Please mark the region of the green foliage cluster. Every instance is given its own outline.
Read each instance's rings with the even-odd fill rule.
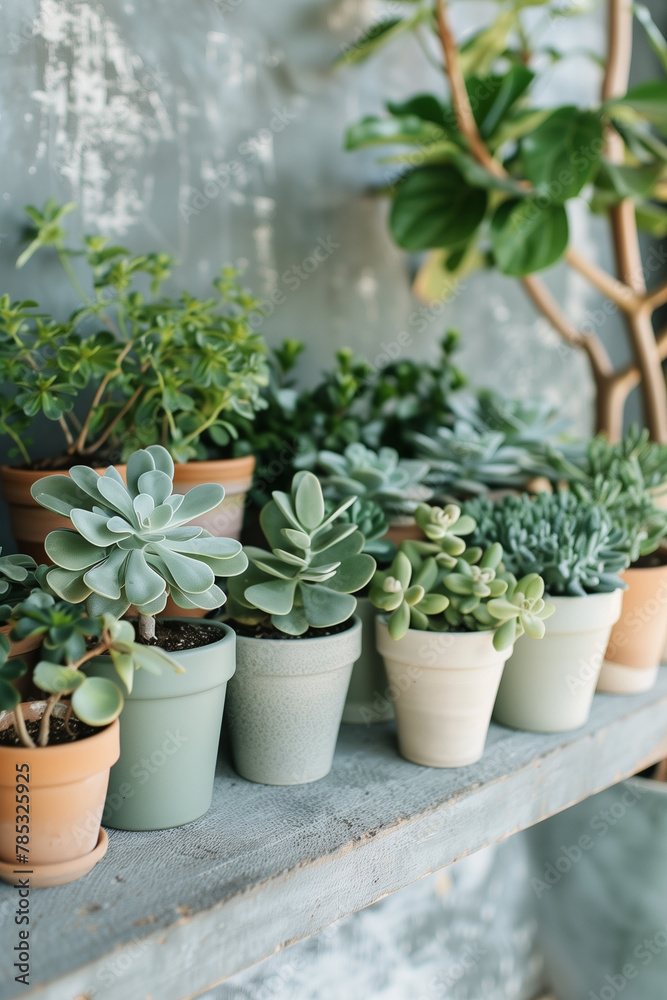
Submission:
[[[354,504],[356,498],[350,497],[334,510],[327,511],[320,482],[314,474],[305,470],[295,473],[289,493],[274,491],[270,502],[261,510],[261,526],[271,551],[249,546],[244,549],[250,563],[247,570],[229,581],[228,617],[239,623],[252,626],[269,624],[288,635],[299,636],[311,629],[324,629],[345,622],[353,615],[356,605],[354,594],[368,583],[375,569],[375,560],[364,550],[365,538],[354,521],[343,519],[344,512]]]
[[[528,574],[519,581],[504,567],[502,546],[496,542],[484,549],[466,545],[463,537],[475,531],[475,520],[452,504],[444,508],[421,506],[416,515],[417,522],[424,530],[427,541],[404,541],[390,567],[375,574],[370,594],[372,603],[387,614],[389,635],[398,641],[410,628],[425,631],[458,632],[493,631],[494,647],[499,650],[507,649],[524,633],[540,639],[545,633],[544,621],[555,609],[543,600],[544,582],[537,573]]]
[[[543,579],[549,596],[583,596],[587,594],[609,592],[626,586],[617,574],[628,566],[628,539],[623,527],[615,524],[604,506],[579,499],[571,490],[561,490],[555,493],[542,493],[533,498],[508,496],[494,502],[484,498],[475,498],[464,505],[464,511],[477,522],[472,538],[474,544],[485,547],[498,542],[502,546],[504,564],[509,571],[520,577],[537,572]]]
[[[493,172],[475,159],[461,130],[451,102],[444,93],[418,93],[401,102],[387,101],[385,116],[369,115],[348,128],[345,145],[349,151],[382,146],[389,148],[387,160],[401,172],[392,191],[391,232],[398,245],[409,251],[439,249],[444,270],[452,280],[489,263],[506,275],[521,277],[551,266],[562,257],[570,241],[566,206],[571,199],[586,197],[592,211],[603,211],[627,198],[634,200],[639,225],[657,237],[667,234],[664,181],[667,176],[667,82],[663,79],[645,82],[592,108],[572,105],[546,107],[533,97],[541,69],[570,54],[552,48],[549,30],[555,20],[578,9],[547,0],[506,0],[497,4],[490,21],[460,47],[459,59],[477,128],[484,144],[504,170]],[[427,48],[440,55],[434,0],[404,1],[405,14],[385,20],[363,36],[342,58],[348,63],[363,60],[397,37],[416,32]],[[644,7],[640,17],[667,68],[667,45]],[[613,163],[605,156],[605,132],[616,134],[624,146],[624,163]]]
[[[0,431],[13,439],[13,456],[28,464],[35,419],[42,416],[61,425],[64,452],[73,457],[116,455],[123,461],[137,446],[162,443],[178,462],[216,456],[220,449],[228,451],[239,430],[235,418],[252,421],[255,411],[265,405],[260,390],[267,380],[264,342],[252,329],[251,316],[259,310],[257,301],[239,285],[237,273],[227,267],[213,283],[216,296],[201,300],[184,292],[176,299],[158,294],[175,263],[165,252],[135,255],[99,236],[85,236],[79,249],[66,248],[63,218],[76,206],[48,201],[41,211],[30,206],[26,209],[32,223],[33,239],[16,263],[21,268],[35,253],[50,250],[56,253],[82,304],[63,322],[40,311],[36,301],[11,302],[9,295],[0,296],[0,380],[6,388],[0,399]],[[81,260],[88,270],[83,283],[79,280]]]
[[[353,496],[373,501],[381,507],[388,519],[413,514],[419,502],[431,497],[431,490],[423,484],[430,467],[427,462],[411,459],[401,459],[395,448],[381,447],[377,453],[359,441],[347,446],[342,454],[324,450],[317,454],[317,467],[327,473],[321,480],[325,495],[338,501]]]

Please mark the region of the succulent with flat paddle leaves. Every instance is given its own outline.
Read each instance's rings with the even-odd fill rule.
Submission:
[[[349,620],[356,607],[356,598],[352,595],[368,583],[375,569],[375,560],[363,551],[365,539],[354,523],[343,521],[343,513],[354,503],[355,497],[350,497],[328,514],[320,482],[312,472],[300,471],[293,477],[290,494],[274,490],[271,501],[262,509],[260,522],[271,552],[250,546],[244,549],[250,562],[247,570],[229,581],[228,617],[242,624],[255,625],[270,623],[278,630],[293,636],[303,635],[309,628],[324,629]]]
[[[482,547],[499,541],[503,548],[503,560],[508,570],[520,578],[536,572],[543,578],[549,596],[583,596],[587,594],[608,592],[627,587],[617,574],[628,566],[627,535],[623,528],[614,525],[610,515],[604,507],[580,500],[570,491],[562,490],[552,494],[542,493],[533,498],[508,496],[494,502],[484,498],[477,498],[468,502],[463,509],[478,522],[471,540]]]
[[[338,501],[354,496],[374,501],[381,506],[388,518],[412,514],[420,501],[428,499],[433,492],[423,483],[430,467],[427,462],[411,459],[401,459],[395,448],[383,447],[376,452],[357,441],[347,446],[341,454],[326,450],[318,452],[317,464],[327,475],[321,479],[325,495]]]
[[[444,426],[439,428],[432,437],[416,432],[413,439],[417,455],[429,463],[430,470],[425,482],[434,489],[436,496],[458,499],[484,493],[494,487],[522,487],[535,474],[522,466],[526,454],[523,448],[507,444],[503,432],[489,431],[479,431],[465,421],[457,420],[452,428]]]
[[[41,718],[37,745],[28,733],[20,710],[18,690],[5,682],[23,675],[26,665],[11,660],[0,667],[0,708],[14,713],[15,728],[23,744],[30,747],[48,745],[49,727],[54,706],[65,696],[70,696],[70,709],[82,722],[95,727],[108,725],[121,713],[124,702],[121,686],[107,679],[87,676],[82,667],[90,660],[101,655],[109,655],[120,680],[129,693],[132,689],[134,670],[141,668],[158,675],[166,665],[178,672],[184,669],[161,650],[135,642],[135,631],[131,622],[118,620],[108,613],[89,618],[83,606],[57,600],[51,594],[35,589],[28,598],[14,609],[15,625],[11,634],[12,639],[19,641],[42,636],[41,657],[33,672],[32,682],[47,695],[46,706]]]
[[[544,633],[544,621],[555,609],[542,599],[545,584],[536,573],[518,582],[503,564],[503,547],[496,542],[483,550],[478,547],[467,548],[461,538],[457,538],[457,557],[439,547],[438,542],[454,537],[445,530],[437,541],[419,542],[405,541],[390,568],[375,575],[370,595],[373,604],[388,614],[388,632],[393,639],[401,639],[409,629],[450,632],[493,631],[493,643],[497,650],[507,649],[524,633],[540,639]],[[471,533],[476,527],[474,520],[451,504],[446,519],[450,527],[460,521],[465,533]],[[445,519],[436,517],[438,508],[426,508],[421,518],[434,524]]]
[[[133,604],[139,613],[139,633],[149,641],[155,636],[155,615],[164,610],[169,595],[179,608],[215,610],[223,605],[226,596],[214,580],[242,572],[248,564],[238,541],[222,537],[214,537],[202,528],[187,523],[219,505],[225,495],[222,486],[203,483],[184,495],[172,493],[174,464],[167,450],[158,445],[132,453],[127,462],[127,487],[118,471],[111,466],[102,476],[86,466],[73,466],[69,476],[54,475],[43,478],[32,487],[32,495],[43,507],[70,518],[76,530],[56,529],[48,535],[44,546],[55,566],[47,571],[47,583],[60,598],[75,603],[86,602],[89,614],[123,616]]]

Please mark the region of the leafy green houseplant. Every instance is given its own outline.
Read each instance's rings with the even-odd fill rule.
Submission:
[[[242,287],[234,270],[224,268],[214,283],[214,296],[200,300],[184,291],[177,299],[161,295],[161,287],[170,275],[175,261],[165,253],[134,255],[98,236],[85,236],[80,247],[67,248],[63,219],[75,206],[59,206],[51,200],[40,210],[28,207],[34,238],[17,262],[22,268],[35,253],[56,254],[81,303],[65,321],[42,312],[35,301],[12,302],[7,294],[0,298],[0,380],[6,388],[0,399],[0,432],[11,440],[10,457],[22,466],[2,469],[3,491],[9,503],[14,533],[21,548],[36,535],[24,527],[26,496],[37,470],[65,469],[83,460],[102,468],[112,461],[123,461],[138,447],[161,443],[179,465],[184,485],[192,485],[193,469],[185,473],[185,462],[231,457],[239,417],[250,421],[264,402],[260,392],[267,379],[264,343],[251,327],[251,316],[259,304]],[[63,449],[51,460],[38,453],[33,461],[32,442],[45,420],[58,429]],[[240,469],[220,466],[217,476],[233,490]],[[247,488],[253,469],[244,469],[243,486]]]
[[[245,778],[269,784],[296,784],[322,778],[330,769],[353,664],[361,652],[361,622],[353,617],[357,601],[353,595],[370,581],[376,562],[364,549],[365,537],[344,514],[355,502],[353,495],[328,512],[319,479],[309,471],[295,473],[289,494],[274,490],[271,501],[262,509],[261,524],[269,549],[246,547],[249,569],[229,581],[228,620],[236,630],[238,667],[229,691],[229,722],[236,768]]]
[[[621,614],[623,582],[621,576],[628,564],[628,536],[623,526],[614,523],[606,507],[583,500],[567,489],[552,493],[542,493],[533,498],[508,496],[493,503],[482,497],[466,503],[465,511],[478,522],[471,540],[481,547],[501,543],[505,567],[518,576],[536,573],[543,578],[549,600],[556,607],[540,649],[538,661],[520,643],[506,664],[495,708],[496,720],[516,728],[548,732],[568,731],[583,725],[589,715],[611,630]]]
[[[444,767],[473,763],[482,755],[494,700],[504,665],[515,643],[524,633],[540,639],[546,634],[544,622],[553,612],[553,606],[544,601],[544,580],[535,572],[518,580],[504,567],[502,546],[496,542],[486,547],[468,546],[465,539],[477,529],[474,519],[453,504],[441,509],[422,504],[415,515],[427,539],[403,542],[390,568],[376,573],[369,598],[384,613],[377,625],[378,648],[384,657],[390,681],[398,692],[395,705],[401,753],[415,763]]]
[[[348,127],[346,145],[350,151],[385,145],[396,172],[382,188],[391,195],[390,229],[396,243],[408,251],[432,251],[416,280],[421,295],[440,300],[474,271],[488,265],[521,281],[530,298],[567,344],[585,350],[597,386],[597,427],[614,438],[621,437],[624,405],[630,391],[640,382],[648,426],[654,439],[667,440],[667,401],[661,369],[664,342],[657,345],[650,314],[667,300],[667,282],[647,290],[640,268],[627,262],[641,259],[637,227],[662,237],[667,229],[664,185],[667,127],[667,86],[663,76],[627,88],[634,12],[641,10],[641,20],[665,67],[667,46],[644,6],[607,0],[608,48],[600,97],[592,106],[544,106],[539,99],[541,78],[555,61],[571,57],[571,51],[554,48],[551,27],[560,17],[577,12],[559,3],[536,0],[495,3],[482,27],[463,41],[455,37],[449,0],[399,3],[398,14],[379,23],[344,54],[343,62],[357,62],[374,54],[380,47],[416,31],[430,60],[443,66],[443,87],[385,103],[386,114],[368,116]],[[562,259],[623,313],[637,363],[616,368],[601,337],[592,329],[578,329],[536,275]],[[586,200],[592,212],[607,214],[615,238],[617,277],[583,256],[570,242],[567,208],[574,198]]]
[[[73,466],[69,476],[46,476],[32,488],[35,499],[49,510],[70,519],[75,529],[55,529],[46,539],[47,550],[55,565],[45,574],[48,585],[63,601],[85,603],[89,614],[119,617],[136,608],[138,640],[149,650],[164,649],[185,673],[168,677],[140,674],[127,696],[120,729],[121,759],[112,771],[107,805],[111,810],[108,824],[125,829],[150,829],[179,825],[203,814],[210,805],[217,748],[227,682],[234,670],[234,636],[230,629],[218,622],[157,618],[170,596],[177,608],[217,610],[226,599],[215,579],[241,573],[248,563],[237,540],[214,536],[188,522],[221,501],[223,490],[218,484],[202,484],[184,495],[173,492],[174,464],[168,451],[158,444],[131,454],[127,464],[127,485],[112,466],[102,476],[86,466]],[[138,763],[164,741],[164,731],[179,729],[188,741],[138,796],[118,793],[121,787],[136,789]],[[114,678],[112,657],[91,660],[87,671],[92,677]]]

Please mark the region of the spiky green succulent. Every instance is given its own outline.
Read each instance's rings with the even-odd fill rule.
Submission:
[[[527,467],[525,450],[521,447],[507,444],[503,433],[489,430],[480,431],[465,421],[457,420],[453,427],[440,427],[432,437],[417,433],[413,437],[417,455],[429,463],[429,472],[426,478],[426,484],[433,488],[437,497],[459,499],[485,493],[491,488],[523,486],[535,474]]]
[[[628,566],[627,536],[623,528],[613,524],[610,514],[604,507],[581,500],[570,490],[561,490],[553,494],[543,493],[533,498],[508,496],[493,502],[485,498],[476,498],[465,505],[465,511],[476,520],[477,526],[470,540],[475,544],[485,546],[498,542],[502,545],[504,564],[518,579],[537,572],[543,579],[549,596],[582,596],[586,594],[609,592],[626,586],[617,574]]]
[[[544,582],[535,574],[519,582],[503,565],[503,550],[500,544],[491,544],[484,550],[478,547],[467,548],[460,537],[457,546],[458,558],[442,551],[435,542],[403,542],[389,570],[376,573],[370,593],[372,603],[387,614],[389,635],[396,640],[402,638],[410,628],[418,630],[463,632],[493,631],[494,647],[498,650],[508,649],[524,632],[539,639],[544,633],[543,620],[553,613],[553,607],[542,600]],[[454,526],[459,520],[468,533],[474,531],[476,523],[452,504],[446,520]],[[431,507],[429,517],[434,524],[439,520]],[[445,530],[439,540],[452,538]]]
[[[376,502],[390,519],[398,516],[412,514],[420,501],[428,499],[431,495],[431,491],[424,482],[429,470],[428,462],[411,459],[402,459],[394,448],[382,447],[377,452],[358,442],[347,445],[342,454],[326,450],[318,452],[317,465],[327,474],[321,481],[326,496],[338,501],[354,496]]]
[[[173,493],[174,464],[167,450],[157,445],[132,453],[127,462],[127,487],[117,470],[111,466],[102,476],[86,466],[74,466],[69,474],[44,477],[31,488],[34,499],[48,509],[71,519],[76,530],[57,529],[48,535],[44,547],[55,565],[47,574],[47,583],[60,598],[75,603],[86,602],[90,615],[110,614],[120,618],[133,604],[142,616],[152,616],[164,610],[169,595],[180,608],[216,610],[224,603],[226,596],[214,580],[240,573],[248,563],[237,540],[212,536],[202,528],[187,523],[219,505],[225,492],[218,484],[199,485],[184,495]]]
[[[608,510],[613,523],[623,530],[629,563],[633,563],[655,551],[667,534],[667,511],[656,507],[656,497],[660,492],[667,469],[667,447],[648,440],[648,432],[643,433],[634,428],[621,442],[611,443],[601,435],[591,440],[583,454],[574,462],[562,457],[558,465],[559,471],[577,497],[587,502],[600,504]]]
[[[270,621],[275,628],[289,635],[301,635],[310,628],[326,628],[347,621],[356,609],[356,598],[352,595],[367,584],[376,568],[375,560],[363,551],[365,539],[354,523],[343,520],[343,513],[354,503],[355,497],[350,497],[332,511],[327,512],[320,482],[312,472],[300,471],[293,477],[290,494],[274,490],[271,501],[262,509],[260,521],[270,552],[252,546],[244,548],[250,563],[245,572],[229,581],[228,617],[240,623],[254,625]]]

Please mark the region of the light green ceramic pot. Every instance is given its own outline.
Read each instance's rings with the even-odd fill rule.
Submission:
[[[206,621],[221,632],[219,641],[202,647],[169,654],[183,666],[185,673],[179,674],[165,667],[159,677],[141,669],[135,673],[132,694],[125,693],[125,703],[120,719],[120,758],[112,768],[102,823],[106,826],[126,830],[155,830],[179,826],[196,820],[210,808],[227,683],[235,669],[235,633],[223,623]],[[109,657],[101,657],[91,663],[88,674],[118,680]],[[194,619],[182,619],[192,625]]]
[[[236,769],[245,779],[271,785],[294,785],[318,780],[330,772],[352,668],[361,651],[361,622],[355,617],[351,627],[337,634],[309,639],[261,639],[237,636],[237,671],[230,683],[227,715]]]
[[[389,695],[389,684],[383,660],[376,647],[375,634],[375,621],[378,611],[368,598],[358,598],[357,603],[357,614],[362,624],[362,641],[361,654],[353,667],[343,714],[343,722],[367,724],[388,721],[394,717],[393,703]]]

